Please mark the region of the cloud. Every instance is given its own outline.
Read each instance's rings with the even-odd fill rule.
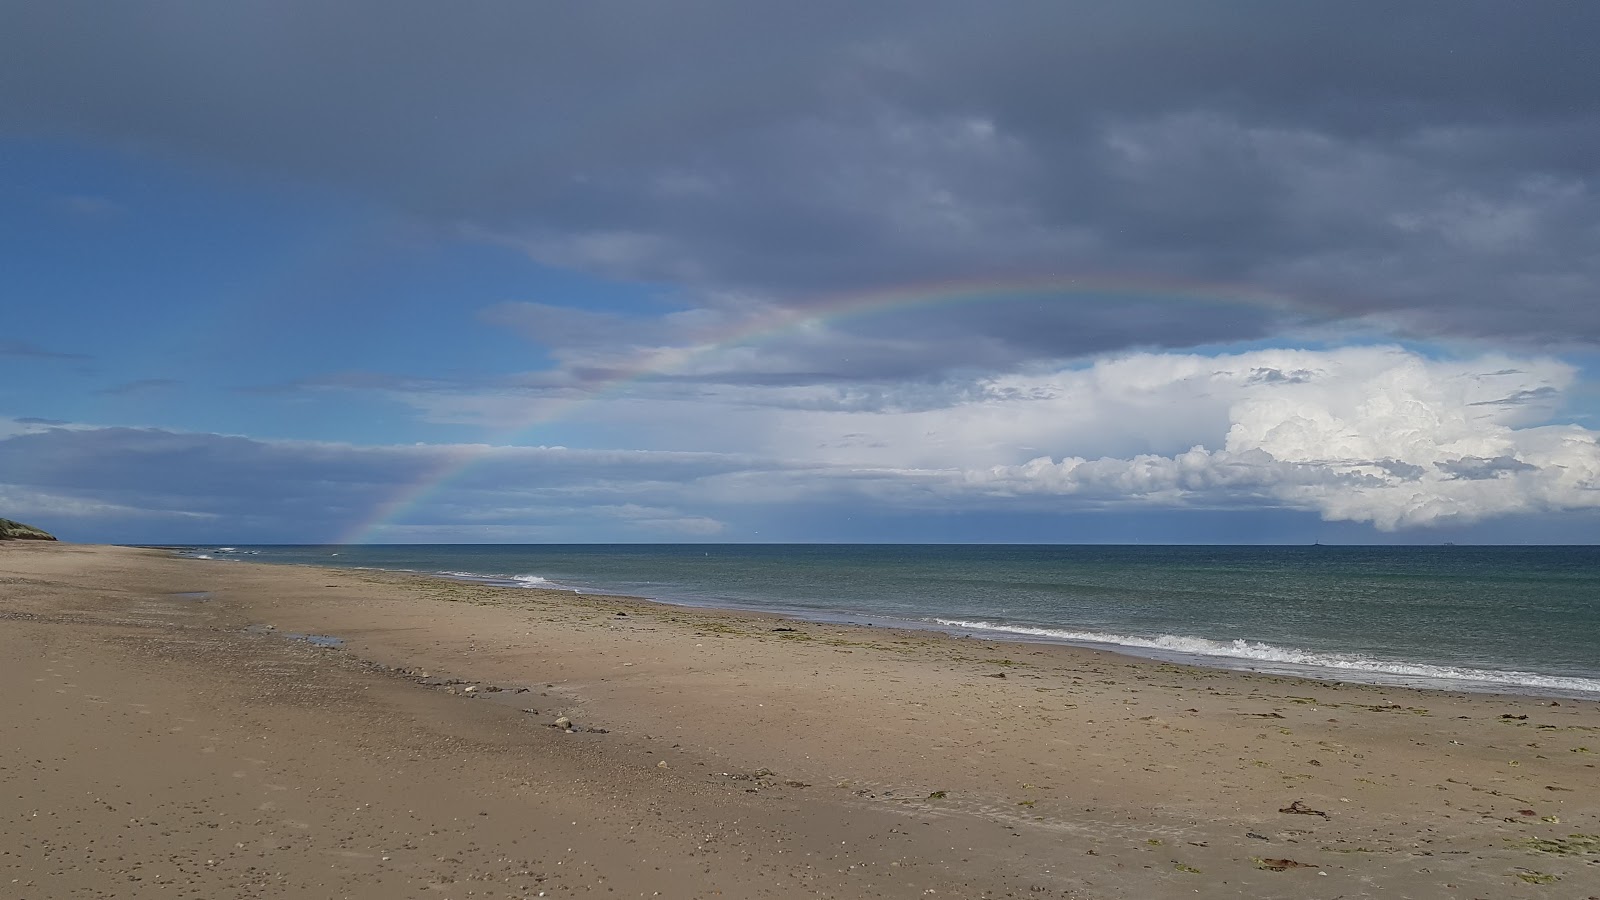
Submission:
[[[1478,397],[1501,390],[1506,379],[1551,381],[1513,392],[1550,400],[1571,382],[1572,370],[1554,361],[1525,361],[1518,370],[1496,368],[1504,360],[1437,361],[1394,349],[1288,352],[1327,375],[1309,381],[1259,380],[1251,359],[1278,353],[1236,356],[1246,377],[1227,390],[1229,427],[1220,449],[1199,446],[1171,455],[1143,454],[1130,458],[1038,457],[1024,463],[963,472],[959,488],[991,492],[1117,498],[1164,504],[1278,502],[1319,512],[1325,519],[1369,522],[1382,530],[1472,522],[1492,517],[1600,507],[1600,443],[1596,433],[1575,425],[1546,424],[1530,418],[1520,404],[1486,403]]]
[[[0,356],[5,356],[29,359],[56,360],[85,360],[90,358],[86,355],[74,353],[55,351],[27,341],[11,340],[0,340]]]
[[[121,383],[101,389],[97,393],[108,396],[125,396],[155,392],[178,386],[180,382],[174,379],[160,378],[140,379]]]
[[[1552,399],[1558,393],[1556,389],[1547,385],[1533,389],[1518,391],[1512,394],[1491,400],[1476,401],[1471,405],[1480,406],[1511,406],[1548,401]],[[1511,373],[1496,373],[1500,374],[1513,374]]]
[[[379,510],[395,509],[395,525],[418,525],[405,519],[418,517],[439,533],[464,533],[473,529],[521,529],[524,534],[553,529],[572,538],[620,539],[627,534],[713,535],[722,525],[709,515],[677,511],[672,504],[692,495],[695,484],[728,471],[761,471],[762,461],[728,454],[574,450],[560,447],[497,447],[481,445],[362,446],[311,442],[257,440],[235,436],[150,429],[75,426],[0,435],[0,499],[77,532],[94,527],[102,533],[144,535],[142,540],[181,539],[333,540],[380,518]]]
[[[464,11],[421,2],[282,3],[269,18],[237,8],[150,0],[87,20],[56,4],[30,6],[0,38],[0,127],[12,133],[63,135],[340,191],[454,237],[518,247],[545,264],[674,287],[684,304],[714,310],[721,294],[802,311],[881,286],[1073,273],[1191,284],[1193,293],[1276,290],[1299,300],[1291,311],[1224,305],[1152,305],[1118,295],[967,307],[836,324],[837,335],[869,345],[893,336],[937,349],[895,357],[895,370],[929,378],[959,367],[994,367],[1143,348],[1183,348],[1345,323],[1402,335],[1582,344],[1600,343],[1599,170],[1600,97],[1585,36],[1600,27],[1600,10],[1580,3],[1521,9],[1483,2],[1438,9],[1371,2],[1214,8],[1174,1],[1037,4],[996,18],[989,9],[951,2],[822,3],[780,12],[733,3],[585,5]],[[592,343],[607,326],[649,345],[634,327],[545,309],[523,309],[505,326]],[[815,349],[781,371],[854,378],[863,358]]]
[[[745,539],[799,515],[836,523],[860,516],[969,518],[1183,510],[1300,511],[1389,531],[1464,524],[1517,515],[1579,513],[1600,507],[1600,434],[1555,418],[1576,371],[1556,359],[1498,354],[1439,359],[1394,346],[1316,350],[1259,350],[1232,354],[1142,353],[1111,356],[1077,368],[1043,368],[936,386],[912,400],[889,395],[864,404],[800,403],[805,387],[744,387],[671,400],[615,396],[569,410],[574,424],[672,451],[461,444],[364,446],[144,429],[18,425],[0,429],[0,493],[28,509],[51,510],[41,521],[107,529],[131,539],[328,540],[356,533],[384,539],[515,540]],[[1522,393],[1540,398],[1529,403],[1484,403]]]
[[[107,197],[82,194],[74,194],[56,198],[55,205],[60,212],[75,219],[86,222],[105,222],[116,218],[126,212],[126,207]]]
[[[1473,480],[1480,480],[1496,478],[1521,472],[1537,472],[1539,467],[1510,456],[1502,456],[1491,458],[1467,456],[1456,460],[1447,460],[1436,463],[1435,467],[1448,477]]]

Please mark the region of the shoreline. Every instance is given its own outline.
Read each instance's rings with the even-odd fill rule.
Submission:
[[[220,896],[328,895],[330,862],[347,897],[463,896],[509,883],[559,896],[612,886],[620,896],[809,896],[1142,898],[1600,896],[1600,702],[1331,683],[1155,662],[1099,650],[970,639],[889,628],[797,622],[770,614],[670,606],[646,600],[478,585],[370,570],[185,560],[159,552],[63,545],[53,552],[0,548],[0,640],[9,670],[35,689],[0,693],[0,732],[40,767],[0,769],[0,786],[50,817],[0,820],[0,876],[97,890],[181,858]],[[103,863],[78,850],[126,829],[130,815],[161,823]],[[131,796],[127,773],[169,771],[173,782]],[[279,872],[299,890],[237,887]],[[283,638],[288,634],[340,637],[337,648]],[[126,811],[124,804],[161,804],[159,813]],[[20,894],[30,900],[70,893],[48,889]]]
[[[1295,678],[1318,682],[1500,696],[1600,701],[1600,687],[1587,686],[1596,679],[1505,669],[1468,669],[1426,662],[1363,660],[1376,666],[1342,666],[1213,653],[1096,639],[1087,631],[1082,638],[1049,634],[1066,629],[1001,623],[906,619],[850,610],[829,611],[790,606],[766,607],[729,601],[700,601],[684,598],[656,597],[592,590],[547,581],[514,583],[518,577],[373,566],[345,566],[298,562],[261,561],[233,556],[187,555],[198,547],[142,547],[172,553],[179,558],[296,566],[345,571],[378,571],[511,590],[550,590],[634,600],[678,608],[769,615],[797,622],[926,631],[953,637],[1023,645],[1063,646],[1116,654],[1135,659],[1225,671]],[[1292,648],[1271,647],[1289,654],[1309,653]],[[1138,636],[1108,635],[1138,640]],[[1262,648],[1270,645],[1244,641]],[[1471,677],[1451,672],[1472,672]]]

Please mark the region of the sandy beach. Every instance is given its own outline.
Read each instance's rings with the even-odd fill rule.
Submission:
[[[75,897],[999,897],[1600,898],[1600,702],[1357,686],[1180,666],[1067,647],[989,642],[930,633],[815,623],[548,590],[497,588],[391,573],[179,559],[158,550],[5,543],[0,555],[0,896],[34,900]]]

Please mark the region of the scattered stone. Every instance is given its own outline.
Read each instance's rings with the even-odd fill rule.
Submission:
[[[1285,858],[1274,858],[1266,859],[1252,857],[1252,861],[1258,869],[1279,872],[1294,868],[1315,868],[1315,864],[1308,864]]]
[[[559,729],[566,730],[570,729],[572,725],[570,718],[563,716],[558,718],[554,721],[553,726]]]
[[[1279,809],[1279,813],[1285,813],[1320,816],[1326,820],[1331,820],[1331,816],[1324,811],[1312,809],[1306,806],[1302,801],[1297,800],[1292,802],[1289,806]]]
[[[1266,841],[1270,841],[1269,837],[1253,832],[1246,832],[1246,837],[1248,838]]]

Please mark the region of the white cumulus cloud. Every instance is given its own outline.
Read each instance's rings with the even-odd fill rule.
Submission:
[[[1108,391],[1138,389],[1177,400],[1195,394],[1197,380],[1213,403],[1225,399],[1228,425],[1218,445],[1198,442],[1186,452],[1095,458],[1069,454],[961,471],[960,488],[998,494],[1047,494],[1186,504],[1253,499],[1317,511],[1326,519],[1368,522],[1383,530],[1477,520],[1514,513],[1549,512],[1600,506],[1600,434],[1573,424],[1546,424],[1575,372],[1566,364],[1550,359],[1514,359],[1500,355],[1445,361],[1393,347],[1262,351],[1212,358],[1193,355],[1138,355],[1100,364],[1097,375],[1126,371],[1128,381],[1077,378],[1079,388],[1095,384]]]

